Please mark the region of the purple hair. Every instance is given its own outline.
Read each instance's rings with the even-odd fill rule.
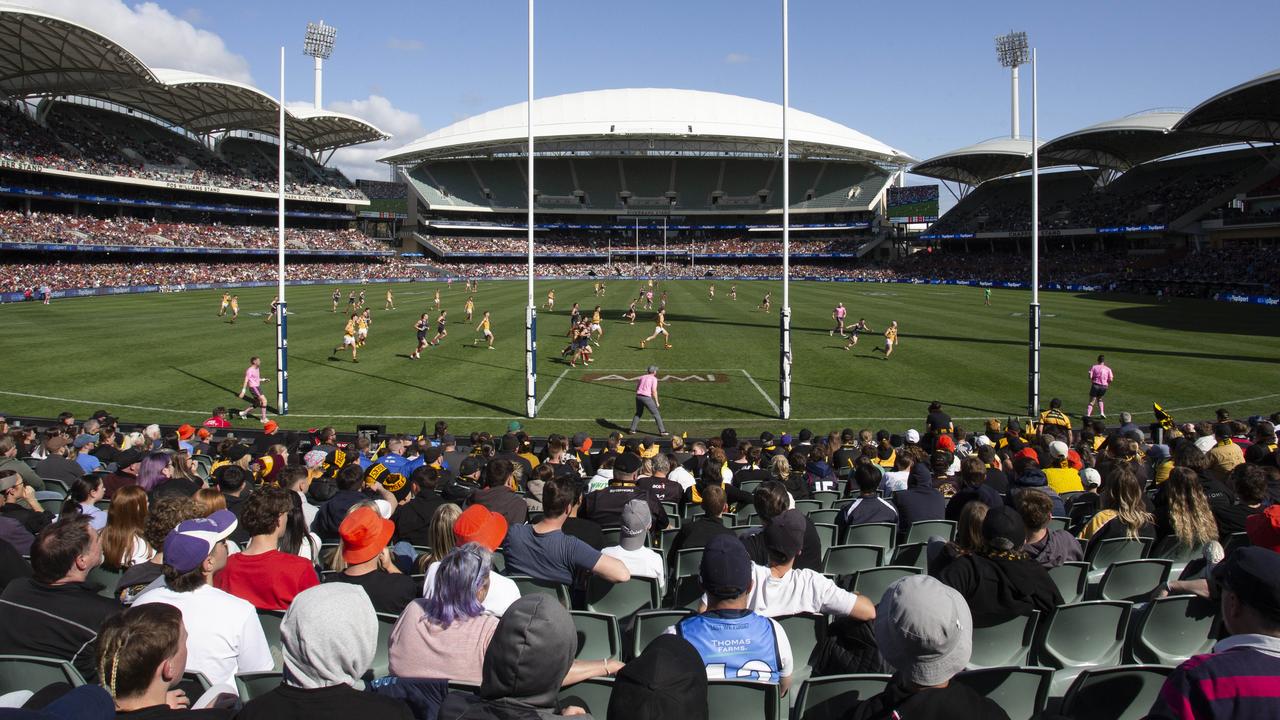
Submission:
[[[137,474],[137,484],[149,493],[156,487],[169,479],[161,471],[170,464],[169,454],[162,452],[152,452],[141,461]]]
[[[433,593],[425,602],[424,611],[428,620],[445,628],[449,627],[453,622],[478,616],[483,613],[483,606],[476,596],[488,581],[491,553],[481,545],[473,542],[454,548],[440,562],[436,575]]]

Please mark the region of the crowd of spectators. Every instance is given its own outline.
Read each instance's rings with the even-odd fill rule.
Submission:
[[[666,252],[671,253],[702,255],[708,254],[767,255],[781,256],[781,239],[750,236],[712,239],[669,238],[666,244]],[[535,254],[573,253],[605,256],[611,251],[616,256],[625,256],[634,246],[623,240],[614,241],[611,246],[606,240],[578,238],[570,235],[546,236],[540,233],[535,238]],[[527,239],[523,237],[433,236],[429,240],[446,253],[495,253],[518,254],[527,253]],[[801,239],[792,238],[789,249],[795,254],[854,252],[865,240],[843,238]],[[662,247],[647,240],[642,249],[648,254]]]
[[[260,154],[251,165],[232,163],[196,143],[158,126],[156,130],[134,128],[134,133],[104,131],[89,115],[98,116],[108,111],[63,104],[48,115],[48,126],[40,126],[24,112],[9,105],[0,106],[0,160],[31,164],[46,168],[114,177],[124,177],[235,189],[275,192],[277,188],[275,163],[269,152]],[[364,199],[364,195],[338,173],[308,166],[309,160],[292,153],[286,165],[286,191],[295,194],[334,198]],[[110,125],[148,122],[120,115]]]
[[[443,421],[419,435],[340,436],[333,427],[284,433],[268,421],[260,437],[231,431],[224,408],[171,430],[127,426],[103,410],[83,421],[66,412],[42,428],[0,424],[0,594],[10,621],[0,624],[0,654],[66,660],[90,683],[62,697],[81,701],[78,717],[186,717],[183,673],[198,672],[215,685],[212,717],[270,718],[549,717],[593,713],[618,720],[671,716],[708,718],[707,680],[739,677],[793,693],[804,676],[890,672],[885,688],[845,698],[847,717],[1010,717],[1001,698],[957,678],[996,628],[1029,616],[1046,623],[1080,605],[1050,573],[1072,562],[1098,562],[1103,544],[1133,542],[1178,565],[1178,573],[1134,584],[1131,626],[1140,628],[1153,600],[1173,596],[1191,603],[1188,617],[1218,616],[1194,630],[1204,649],[1173,649],[1161,692],[1142,695],[1152,718],[1262,718],[1280,702],[1280,504],[1279,414],[1240,421],[1221,408],[1215,421],[1142,429],[1124,412],[1117,427],[1092,418],[1079,428],[1053,406],[1037,418],[987,421],[975,429],[958,428],[940,403],[932,403],[916,428],[767,431],[747,438],[730,427],[709,438],[566,434],[532,438],[513,420],[503,434],[454,435]],[[562,603],[603,607],[614,587],[654,582],[664,602],[696,608],[629,654],[593,656],[604,638],[576,623]],[[841,538],[888,526],[901,548],[917,553],[916,571],[872,595],[859,590],[858,573],[828,573],[814,512],[831,512]],[[828,627],[808,656],[797,655],[782,620],[798,614],[825,614]],[[956,532],[910,546],[914,522],[956,521]],[[589,701],[573,692],[575,683],[612,675],[608,700]],[[1097,701],[1115,715],[1142,713],[1133,693],[1114,693]],[[698,568],[683,567],[675,551],[702,550]],[[40,706],[67,689],[29,687]],[[1059,657],[1061,674],[1099,668]],[[237,684],[238,676],[275,672],[263,682]],[[635,607],[620,604],[616,620],[626,623]],[[1117,637],[1118,628],[1098,625],[1097,637]]]

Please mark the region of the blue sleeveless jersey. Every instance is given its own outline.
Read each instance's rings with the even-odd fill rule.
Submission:
[[[770,619],[747,610],[710,611],[687,618],[676,625],[677,634],[689,641],[698,651],[706,666],[709,679],[736,679],[772,683],[780,682],[781,658],[774,626]]]

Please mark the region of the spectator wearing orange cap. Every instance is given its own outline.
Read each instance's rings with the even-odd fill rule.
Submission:
[[[501,545],[507,533],[508,525],[503,516],[480,505],[472,505],[459,516],[453,527],[455,539],[459,546],[474,542],[493,552]],[[500,617],[512,603],[519,599],[520,592],[514,581],[490,569],[488,593],[481,602],[486,613]],[[427,569],[422,596],[430,598],[434,593],[440,562],[431,564]]]
[[[341,573],[329,575],[324,582],[342,582],[360,586],[366,592],[376,612],[399,615],[417,596],[416,583],[397,569],[388,544],[395,530],[394,524],[369,507],[360,507],[348,514],[339,527],[339,535],[342,541],[342,556],[347,566]]]

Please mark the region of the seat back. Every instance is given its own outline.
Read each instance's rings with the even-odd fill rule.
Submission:
[[[842,575],[851,574],[880,566],[883,562],[885,549],[874,545],[839,545],[828,549],[823,558],[822,572],[831,574]]]
[[[877,545],[890,550],[894,547],[897,529],[894,523],[867,523],[848,526],[842,534],[840,544]]]
[[[23,690],[37,692],[47,686],[56,683],[66,683],[74,687],[86,684],[80,674],[70,662],[56,659],[17,655],[0,655],[0,694]]]
[[[279,686],[284,680],[281,672],[240,673],[234,678],[241,701],[246,702],[269,692]]]
[[[926,520],[912,523],[905,538],[904,542],[908,543],[919,542],[927,542],[930,537],[939,536],[948,541],[955,539],[956,522],[945,520]]]
[[[878,694],[884,690],[892,676],[887,674],[850,674],[810,678],[803,683],[796,698],[793,717],[797,720],[843,720],[858,703]]]
[[[1098,599],[1138,601],[1147,599],[1155,589],[1163,585],[1169,578],[1173,561],[1165,559],[1146,559],[1112,563],[1106,570],[1098,589]]]
[[[377,643],[371,668],[372,678],[378,678],[390,674],[389,667],[389,640],[391,632],[400,616],[389,613],[377,613],[378,625]]]
[[[824,509],[825,506],[821,500],[813,499],[803,499],[799,500],[795,500],[795,508],[803,513],[807,514],[813,511]]]
[[[569,592],[565,586],[556,582],[537,579],[526,575],[512,575],[508,576],[517,586],[522,596],[532,594],[545,594],[553,597],[564,606],[568,608],[570,604]]]
[[[103,585],[97,594],[103,597],[119,600],[119,598],[115,591],[123,571],[110,570],[99,565],[89,571],[87,578],[88,582],[93,582]]]
[[[822,614],[803,613],[787,616],[781,616],[772,618],[783,627],[790,645],[795,668],[799,671],[811,668],[814,651],[825,638],[827,627],[827,617]]]
[[[589,660],[615,659],[620,656],[621,644],[617,620],[611,614],[576,610],[570,612],[577,635],[577,646],[576,659]]]
[[[1062,714],[1072,718],[1087,718],[1091,720],[1139,720],[1147,715],[1158,695],[1168,674],[1172,671],[1172,667],[1157,665],[1135,665],[1089,670],[1080,673],[1067,691],[1063,699]]]
[[[684,576],[673,579],[665,607],[695,611],[700,607],[703,591],[699,577],[695,576]]]
[[[1066,516],[1052,516],[1046,529],[1051,532],[1057,530],[1068,530],[1071,524],[1071,518]]]
[[[833,523],[822,523],[814,522],[814,526],[820,541],[820,555],[825,553],[827,549],[838,544],[839,528]]]
[[[1085,562],[1089,563],[1091,571],[1099,571],[1115,563],[1141,559],[1145,557],[1152,543],[1150,538],[1131,539],[1126,537],[1090,541],[1086,549]]]
[[[914,566],[885,566],[862,571],[855,575],[853,587],[854,592],[865,595],[872,602],[878,604],[888,586],[899,579],[909,576],[923,574],[921,568]]]
[[[1000,624],[982,628],[975,627],[972,636],[972,652],[968,668],[973,669],[1026,665],[1034,640],[1039,618],[1039,611],[1033,611],[1031,615],[1012,618]]]
[[[637,611],[659,608],[661,599],[656,578],[636,577],[622,583],[612,583],[602,578],[593,575],[589,581],[586,599],[586,609],[594,612],[611,614],[623,623]]]
[[[979,694],[992,700],[1004,710],[1011,720],[1031,720],[1045,710],[1054,671],[1049,668],[1039,667],[998,667],[966,671],[955,676],[952,681],[968,686]]]
[[[614,682],[614,677],[598,677],[585,680],[570,686],[561,688],[559,695],[561,701],[572,697],[586,705],[585,710],[595,717],[606,717]]]
[[[1177,665],[1194,655],[1208,653],[1213,645],[1214,609],[1211,603],[1191,595],[1176,595],[1153,600],[1136,621],[1136,626],[1129,637],[1129,645],[1126,654],[1133,662],[1164,665]]]
[[[812,499],[822,503],[822,508],[833,508],[840,498],[840,493],[835,491],[816,491],[812,493]]]
[[[618,527],[606,527],[602,529],[602,533],[604,545],[606,547],[616,546],[620,544],[621,529]]]
[[[1035,650],[1035,657],[1038,664],[1060,669],[1097,667],[1115,665],[1120,660],[1125,630],[1131,610],[1131,604],[1123,601],[1089,601],[1058,606],[1044,626],[1044,631],[1038,634]]]
[[[680,621],[694,614],[692,610],[686,609],[663,609],[657,610],[641,611],[635,615],[633,623],[624,652],[628,661],[639,655],[650,642],[665,632],[667,628],[675,625]]]
[[[273,659],[273,672],[283,672],[283,656],[281,634],[281,625],[284,615],[284,611],[257,610],[257,614]]]
[[[825,509],[811,511],[808,515],[811,521],[815,523],[825,523],[834,524],[841,510],[832,508],[823,508]]]
[[[927,543],[923,542],[916,543],[905,543],[895,547],[892,561],[893,565],[915,566],[927,571],[928,562]]]
[[[697,576],[700,571],[700,565],[703,555],[704,547],[681,549],[677,554],[675,565],[675,577],[680,577]]]
[[[736,680],[709,680],[708,685],[708,720],[743,720],[747,718],[763,720],[779,720],[781,716],[780,697],[778,686],[774,684]]]

